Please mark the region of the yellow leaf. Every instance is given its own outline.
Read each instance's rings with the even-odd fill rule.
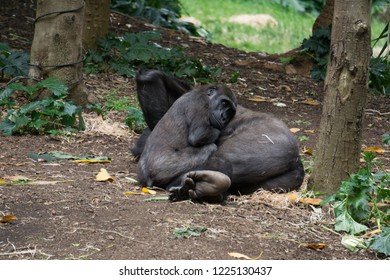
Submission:
[[[98,173],[96,177],[96,181],[104,182],[105,181],[110,181],[110,182],[114,181],[114,178],[110,176],[106,169],[102,168],[101,168],[99,173]]]
[[[313,205],[316,206],[320,205],[320,204],[322,201],[322,199],[316,198],[300,198],[299,201],[300,203]]]
[[[17,220],[16,216],[12,215],[2,215],[4,216],[0,217],[0,222],[3,223],[8,223],[12,221]]]
[[[305,198],[299,197],[297,193],[287,193],[287,196],[290,202],[293,203],[298,203],[308,204],[316,206],[320,205],[320,204],[322,201],[322,199],[314,198]]]
[[[123,193],[126,195],[141,195],[141,193],[139,193],[132,191],[127,191]]]
[[[369,232],[361,236],[363,238],[368,238],[372,237],[372,236],[382,232],[380,229],[376,229],[374,230]]]
[[[252,98],[248,98],[249,101],[262,102],[267,102],[267,99],[263,97],[254,97]]]
[[[312,149],[306,149],[302,152],[305,154],[312,156],[313,154],[313,153]]]
[[[112,160],[104,159],[106,160],[92,159],[81,159],[77,160],[73,160],[73,162],[80,163],[110,163],[111,161]]]
[[[148,189],[149,188],[143,187],[142,190],[143,193],[146,193],[154,195],[156,194],[156,191]]]
[[[320,250],[326,247],[327,245],[322,243],[314,244],[310,244],[304,243],[299,245],[302,246],[312,249],[316,250]]]
[[[300,131],[300,129],[298,128],[290,128],[290,130],[292,133],[296,133]]]
[[[7,182],[3,180],[0,179],[0,184],[6,184]]]
[[[384,154],[386,151],[384,149],[376,147],[368,147],[363,149],[364,151],[368,151],[375,152],[379,154]]]
[[[260,255],[254,258],[249,257],[246,255],[240,253],[234,252],[229,252],[228,254],[232,257],[239,259],[255,260],[259,260],[261,257],[263,253],[262,251],[260,254]]]
[[[316,100],[311,99],[307,99],[303,101],[301,101],[301,103],[309,105],[316,106],[320,105],[320,102]]]

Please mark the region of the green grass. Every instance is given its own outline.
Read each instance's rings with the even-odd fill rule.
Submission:
[[[239,0],[181,0],[182,4],[189,15],[196,18],[201,21],[203,27],[207,29],[212,35],[211,41],[215,43],[220,43],[227,46],[237,48],[248,51],[254,51],[272,53],[279,53],[287,51],[299,46],[303,39],[311,36],[311,30],[315,17],[309,14],[303,14],[268,1],[261,1],[249,0],[245,1]],[[255,28],[245,25],[230,23],[228,21],[229,17],[240,14],[268,14],[275,18],[278,24],[275,28]]]
[[[308,38],[311,34],[311,30],[316,17],[310,14],[297,12],[297,11],[279,5],[270,1],[247,0],[180,0],[184,7],[185,12],[201,21],[203,27],[207,29],[212,35],[211,42],[218,43],[243,50],[271,53],[283,53],[299,46],[304,38]],[[231,23],[228,22],[229,17],[241,14],[268,14],[275,18],[278,24],[275,28],[254,28],[249,26]],[[372,38],[376,38],[384,28],[385,24],[378,21],[374,20],[372,24]]]

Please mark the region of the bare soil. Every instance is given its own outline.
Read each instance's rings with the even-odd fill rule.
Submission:
[[[331,208],[289,202],[286,195],[277,195],[261,192],[248,196],[230,196],[225,205],[200,204],[187,201],[176,203],[165,201],[144,201],[148,198],[167,196],[164,190],[156,190],[156,194],[142,194],[140,187],[133,184],[126,178],[135,178],[136,163],[128,151],[138,136],[123,125],[126,114],[112,112],[104,121],[92,113],[86,114],[87,130],[68,137],[55,138],[31,135],[6,137],[0,135],[0,180],[8,181],[17,176],[28,178],[29,182],[20,184],[0,184],[0,215],[15,215],[17,220],[7,223],[0,223],[0,259],[233,259],[229,252],[237,252],[252,257],[261,255],[261,259],[377,259],[382,257],[370,251],[351,252],[340,244],[342,235],[332,230],[334,222]],[[202,59],[203,63],[223,68],[219,82],[226,83],[234,71],[240,71],[239,81],[230,85],[239,97],[239,103],[252,109],[275,114],[291,127],[301,129],[296,133],[302,151],[314,150],[318,132],[324,90],[323,83],[314,81],[302,73],[300,65],[293,66],[300,75],[293,75],[291,70],[275,63],[274,56],[267,56],[261,53],[248,53],[187,36],[179,32],[159,28],[164,36],[160,43],[165,46],[182,45],[188,55]],[[13,48],[29,51],[32,39],[34,11],[27,5],[17,11],[3,8],[0,13],[0,41],[9,43]],[[370,95],[367,107],[363,142],[363,146],[388,148],[382,144],[382,135],[390,130],[389,114],[389,100],[383,97]],[[119,95],[135,97],[135,81],[106,73],[86,77],[85,81],[88,88],[101,100],[112,90],[117,90]],[[68,160],[51,162],[35,160],[28,157],[30,152],[42,153],[60,151],[77,156],[84,155],[108,156],[113,160],[109,163],[85,164]],[[136,19],[113,14],[111,31],[118,33],[149,30],[157,28]],[[190,229],[198,226],[207,229],[198,235],[179,239],[175,229]],[[111,182],[99,182],[94,179],[101,168],[105,168],[115,180]],[[389,170],[390,163],[386,153],[378,157]],[[309,249],[308,244],[326,244],[322,249]],[[306,167],[312,160],[312,156],[304,154]],[[320,103],[307,102],[310,98]]]

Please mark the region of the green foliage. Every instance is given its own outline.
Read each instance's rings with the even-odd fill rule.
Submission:
[[[384,254],[388,256],[390,256],[390,227],[384,227],[381,229],[382,231],[378,236],[374,237],[374,238],[370,244],[370,248]]]
[[[159,32],[141,32],[139,33],[127,33],[122,37],[116,37],[111,34],[100,40],[98,51],[92,51],[87,54],[85,62],[85,71],[88,73],[95,73],[100,70],[107,69],[116,71],[119,75],[128,76],[135,76],[136,69],[141,68],[149,68],[158,69],[165,72],[173,74],[180,78],[191,80],[195,79],[202,83],[208,83],[220,75],[220,68],[212,68],[205,66],[197,59],[189,59],[185,58],[182,49],[178,47],[172,48],[165,48],[153,42],[162,38]]]
[[[137,133],[141,133],[142,131],[146,126],[142,111],[139,108],[131,107],[128,110],[128,115],[125,121],[126,124],[129,128]]]
[[[192,23],[179,20],[183,8],[179,0],[111,0],[113,9],[132,16],[138,16],[147,19],[150,23],[173,29],[182,31],[193,36],[203,37],[207,38],[210,34],[204,28],[196,26]]]
[[[377,57],[373,57],[370,62],[370,73],[369,86],[372,92],[376,93],[380,93],[390,97],[390,67],[388,59],[389,59],[389,54],[390,53],[386,52],[388,46],[389,26],[388,22],[379,36],[373,40],[373,48],[380,42],[384,42],[384,43]]]
[[[390,208],[384,209],[378,206],[381,202],[390,200],[390,173],[383,171],[374,173],[374,167],[380,169],[380,163],[375,161],[376,154],[372,152],[364,152],[365,165],[365,169],[360,169],[356,174],[352,174],[348,180],[343,181],[339,189],[335,194],[324,200],[323,204],[331,202],[334,206],[335,220],[335,230],[342,231],[355,235],[367,230],[371,227],[377,224],[379,228],[385,227],[390,225]],[[388,244],[389,233],[383,233],[375,238],[374,245],[370,245],[371,248],[377,250],[379,245],[383,243]],[[381,250],[388,250],[384,248]]]
[[[302,48],[301,52],[309,54],[314,60],[316,64],[311,71],[311,75],[313,79],[320,80],[324,80],[326,75],[326,65],[327,65],[330,48],[330,44],[331,28],[327,25],[315,30],[310,38],[303,40],[302,44]]]
[[[384,134],[383,137],[383,142],[388,145],[390,145],[390,134]]]
[[[19,51],[12,51],[8,45],[4,43],[0,43],[0,73],[2,77],[26,76],[28,72],[28,66],[29,56],[27,53]]]
[[[275,2],[283,6],[288,7],[295,10],[299,12],[307,12],[312,14],[316,16],[319,14],[325,2],[324,0],[273,0],[273,2]]]
[[[11,95],[16,91],[24,92],[27,98],[30,102],[18,108],[9,108],[6,117],[0,123],[0,129],[4,135],[9,135],[27,133],[40,133],[44,132],[54,135],[58,134],[63,129],[67,130],[84,129],[84,122],[81,113],[81,107],[76,106],[66,100],[68,95],[66,86],[62,83],[52,78],[48,78],[32,86],[26,86],[20,83],[14,83],[7,86],[4,90],[0,92],[0,104],[10,104]],[[50,91],[52,95],[42,100],[32,101],[32,95],[44,91]]]

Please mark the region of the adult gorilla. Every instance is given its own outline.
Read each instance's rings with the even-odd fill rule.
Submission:
[[[170,198],[175,201],[188,198],[201,199],[205,197],[221,198],[221,194],[226,191],[232,194],[249,194],[261,188],[273,191],[289,191],[299,188],[303,180],[304,172],[299,153],[298,145],[295,137],[284,123],[270,114],[255,112],[238,105],[233,119],[222,129],[216,142],[217,150],[204,162],[198,166],[193,166],[192,170],[176,170],[175,174],[181,174],[165,181],[170,182],[158,186],[170,188],[171,194]],[[151,143],[161,136],[157,132],[153,133],[154,127],[177,99],[188,91],[190,87],[181,81],[155,70],[140,71],[136,77],[138,98],[148,127],[143,133],[133,149],[133,155],[140,156],[140,162],[152,154],[147,150]],[[179,114],[165,114],[164,121],[173,122],[172,118],[186,118]],[[197,110],[197,106],[203,106],[196,103],[185,103],[180,105]],[[171,131],[170,137],[177,137],[178,131]],[[159,160],[159,167],[163,168],[167,163]],[[202,157],[202,154],[196,155],[192,154],[191,157]],[[180,169],[180,165],[175,164],[176,168]]]

